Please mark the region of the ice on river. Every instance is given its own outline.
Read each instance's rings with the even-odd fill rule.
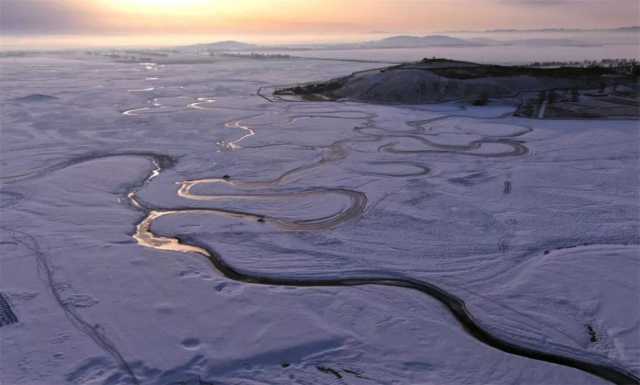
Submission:
[[[527,347],[640,373],[640,266],[638,224],[639,144],[638,121],[541,121],[509,117],[514,107],[497,103],[481,108],[452,104],[416,107],[331,103],[270,102],[256,93],[259,87],[334,77],[372,66],[361,63],[283,60],[259,61],[237,59],[197,65],[121,64],[83,58],[32,57],[2,59],[1,191],[0,292],[7,297],[19,323],[1,327],[0,382],[8,384],[250,384],[601,384],[605,380],[572,368],[508,354],[488,346],[469,335],[442,304],[419,292],[380,286],[304,288],[238,283],[223,277],[202,254],[149,248],[133,239],[149,209],[177,213],[159,216],[147,229],[158,237],[190,239],[218,253],[238,270],[267,276],[307,279],[395,275],[428,281],[463,299],[478,323],[498,336]]]

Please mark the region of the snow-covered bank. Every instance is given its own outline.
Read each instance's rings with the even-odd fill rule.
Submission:
[[[441,304],[421,294],[397,288],[290,288],[241,284],[223,278],[202,256],[140,247],[132,237],[143,216],[125,197],[157,167],[143,153],[165,154],[176,159],[139,191],[139,199],[160,208],[219,208],[265,214],[266,223],[198,213],[164,217],[152,225],[158,235],[192,237],[212,248],[239,269],[286,277],[344,276],[358,272],[401,274],[434,282],[465,300],[480,323],[507,338],[533,347],[637,371],[640,320],[633,303],[638,301],[638,122],[544,122],[502,117],[511,107],[463,108],[454,104],[419,108],[369,106],[349,103],[270,103],[254,94],[259,86],[328,77],[365,68],[366,64],[313,62],[238,62],[190,66],[162,66],[57,60],[3,60],[2,188],[3,228],[0,291],[9,298],[20,322],[0,329],[2,382],[21,384],[75,383],[83,384],[132,383],[122,363],[145,385],[203,381],[230,384],[297,383],[334,383],[339,380],[349,384],[511,384],[572,384],[605,383],[597,377],[569,368],[510,355],[485,346],[467,334]],[[299,194],[324,189],[354,190],[367,195],[365,213],[329,229],[289,232],[271,224],[268,216],[295,220],[333,216],[351,203],[342,194]],[[180,182],[219,178],[230,182],[195,185],[190,192],[199,196],[226,195],[216,200],[194,200],[179,196]],[[521,141],[527,153],[495,157],[512,149],[486,139]],[[268,199],[237,199],[236,194],[270,194]],[[18,99],[37,94],[56,97],[42,102]],[[122,114],[146,106],[150,113]],[[189,106],[213,98],[199,110]],[[122,154],[93,159],[92,154]]]

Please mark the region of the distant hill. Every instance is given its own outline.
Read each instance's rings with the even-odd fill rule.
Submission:
[[[514,46],[537,47],[589,47],[600,46],[603,44],[598,44],[594,42],[583,41],[570,39],[554,38],[535,38],[529,39],[507,40],[498,40],[487,38],[473,38],[468,40],[474,42],[487,46]]]
[[[379,40],[356,44],[356,46],[368,48],[410,48],[431,47],[454,46],[475,46],[480,45],[479,43],[466,40],[443,35],[417,36],[394,36]]]
[[[537,47],[553,46],[570,47],[581,47],[600,46],[597,44],[577,40],[565,39],[547,39],[539,38],[537,39],[531,39],[513,40],[506,42],[509,45],[515,45]]]
[[[624,27],[613,29],[612,31],[631,32],[640,32],[640,26],[632,26],[630,27]]]
[[[441,35],[419,36],[400,35],[402,36],[394,36],[378,40],[355,43],[321,44],[293,45],[257,45],[236,41],[225,41],[193,45],[181,48],[189,50],[224,51],[258,51],[281,50],[302,50],[313,49],[317,50],[328,49],[334,50],[351,49],[394,48],[411,48],[434,47],[469,46],[477,46],[484,45],[482,43]]]
[[[339,50],[372,49],[415,48],[444,47],[471,47],[513,45],[535,47],[554,46],[577,47],[596,46],[601,45],[597,43],[565,38],[537,38],[514,40],[499,40],[483,37],[475,37],[466,39],[444,35],[415,36],[411,35],[398,35],[376,40],[352,43],[323,44],[259,45],[232,40],[193,45],[181,48],[186,50],[217,51],[223,52],[236,51],[280,51],[289,50],[293,51],[302,50]],[[524,30],[504,30],[484,31],[496,33],[505,32],[553,32],[588,31],[586,30],[552,29]],[[611,31],[640,32],[640,27],[623,27]]]
[[[490,33],[513,32],[636,32],[640,31],[640,26],[632,26],[628,27],[613,28],[603,29],[576,29],[558,28],[536,29],[503,29],[489,30],[483,31]]]
[[[236,41],[229,40],[231,41],[223,41],[210,43],[198,44],[186,47],[184,48],[191,48],[207,50],[218,51],[238,51],[255,49],[259,47],[259,46],[252,44]]]
[[[626,26],[624,27],[612,28],[596,29],[598,28],[590,29],[568,28],[552,28],[530,29],[504,29],[474,30],[447,31],[444,33],[533,33],[554,33],[588,32],[640,32],[640,26]]]
[[[15,102],[27,103],[36,102],[43,102],[52,101],[58,99],[57,97],[43,94],[32,94],[27,96],[11,99],[11,100]]]

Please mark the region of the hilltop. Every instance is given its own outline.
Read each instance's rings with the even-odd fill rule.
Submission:
[[[409,48],[432,47],[457,46],[476,46],[481,44],[471,41],[444,35],[414,36],[404,35],[400,35],[398,36],[393,36],[379,40],[356,44],[354,48],[358,47],[363,48]]]
[[[520,98],[523,105],[531,105],[522,100],[539,100],[537,107],[529,109],[521,115],[539,115],[537,111],[541,104],[547,104],[564,100],[555,91],[564,91],[566,97],[577,104],[584,93],[583,102],[589,95],[616,96],[606,101],[617,105],[615,114],[638,116],[638,69],[635,63],[618,67],[589,66],[585,67],[563,67],[543,68],[531,66],[510,66],[488,65],[444,59],[425,59],[419,62],[357,72],[347,76],[326,81],[309,83],[278,89],[273,93],[278,97],[294,96],[307,100],[350,100],[373,103],[392,104],[420,104],[462,101],[478,105],[487,104],[491,99]],[[586,93],[589,89],[598,91]]]
[[[208,43],[198,44],[185,47],[184,48],[196,49],[200,50],[223,51],[235,51],[250,50],[255,49],[260,47],[253,44],[242,42],[230,40],[228,41],[223,41]]]

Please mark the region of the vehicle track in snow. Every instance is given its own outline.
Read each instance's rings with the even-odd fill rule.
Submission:
[[[507,353],[578,369],[617,384],[640,384],[640,378],[623,368],[612,365],[601,364],[527,347],[493,334],[479,323],[470,312],[462,299],[429,282],[391,273],[374,275],[364,273],[350,272],[347,277],[311,278],[288,278],[238,270],[227,262],[221,254],[193,237],[187,236],[163,236],[155,234],[152,228],[154,223],[161,218],[178,215],[203,214],[223,216],[231,220],[256,221],[290,231],[310,231],[334,228],[347,221],[356,219],[365,212],[367,200],[365,194],[350,190],[341,190],[340,193],[351,197],[351,208],[323,217],[297,221],[251,212],[227,210],[220,208],[209,209],[177,208],[157,208],[141,200],[135,192],[129,195],[132,205],[146,213],[146,217],[137,225],[134,237],[141,246],[160,250],[202,255],[209,261],[213,267],[229,279],[248,284],[300,287],[333,287],[380,286],[401,287],[420,292],[435,299],[448,309],[466,332],[482,343]],[[378,129],[373,121],[378,115],[370,113],[354,116],[357,111],[347,111],[347,119],[363,119],[365,123],[354,128],[354,132],[360,135],[353,138],[339,140],[328,146],[319,147],[326,152],[319,161],[287,171],[275,179],[263,181],[235,181],[228,177],[196,180],[181,182],[177,195],[188,200],[221,202],[238,199],[265,199],[263,194],[197,194],[191,190],[198,185],[227,184],[239,189],[257,189],[278,187],[291,182],[306,171],[328,163],[342,160],[348,156],[348,144],[362,142],[378,142],[390,137],[394,138],[403,137],[415,138],[431,148],[416,152],[432,152],[500,158],[510,156],[522,156],[529,152],[523,141],[512,139],[533,131],[528,126],[504,135],[487,135],[466,145],[452,145],[435,143],[426,138],[429,124],[466,115],[450,115],[422,121],[406,122],[412,130],[399,133],[387,130],[380,133],[368,133],[367,129]],[[303,118],[339,118],[344,111],[334,110],[325,110],[296,115],[290,118],[290,123]],[[470,151],[480,148],[484,143],[503,143],[512,146],[512,151],[493,153],[474,153]],[[297,192],[269,193],[270,198],[290,199],[291,194],[320,194],[337,191],[335,189],[323,188]],[[426,176],[428,168],[423,168]],[[244,130],[250,129],[246,127],[239,127]],[[509,116],[505,114],[497,118]]]
[[[366,206],[366,195],[353,191],[345,190],[341,192],[352,197],[351,205],[349,209],[320,218],[297,221],[265,215],[258,212],[235,211],[218,208],[211,209],[179,208],[157,208],[139,199],[135,193],[129,195],[133,206],[146,213],[146,217],[137,225],[134,237],[141,246],[161,250],[201,255],[209,261],[213,267],[229,279],[248,284],[300,287],[337,287],[378,286],[401,287],[420,292],[435,299],[448,309],[466,332],[482,343],[507,353],[578,369],[617,384],[640,384],[640,379],[630,372],[613,364],[609,365],[591,362],[523,346],[494,334],[480,324],[469,311],[462,299],[429,282],[391,273],[372,275],[365,273],[358,277],[357,272],[351,272],[345,277],[311,278],[289,278],[239,270],[227,262],[221,254],[193,237],[187,236],[162,236],[154,233],[152,227],[157,220],[170,216],[196,214],[208,214],[222,216],[232,220],[256,221],[291,231],[321,230],[336,227],[363,214]],[[192,193],[191,189],[198,184],[231,184],[240,189],[252,189],[279,186],[294,179],[297,174],[331,161],[343,160],[347,155],[344,145],[350,142],[381,140],[385,134],[366,134],[362,137],[337,141],[330,146],[340,150],[337,156],[322,159],[316,163],[291,170],[272,180],[247,182],[231,181],[227,178],[215,178],[181,182],[178,195],[184,199],[204,201],[223,201],[239,199],[264,199],[260,194],[218,194],[204,195]],[[298,194],[319,194],[334,191],[330,188],[298,192]],[[507,155],[523,155],[527,151],[514,145],[514,152]],[[447,151],[457,154],[464,154],[466,147],[457,151]],[[285,191],[280,198],[287,199],[291,193]],[[487,156],[502,157],[504,154],[483,154]],[[278,193],[273,193],[269,198],[277,198]],[[515,136],[530,132],[525,130]],[[373,116],[368,121],[370,128]]]
[[[9,177],[5,181],[10,183],[38,177],[80,163],[108,157],[129,156],[148,158],[156,168],[141,182],[131,186],[126,196],[132,208],[141,212],[143,218],[137,225],[133,238],[142,246],[160,250],[196,254],[207,258],[211,265],[228,279],[248,284],[302,287],[336,287],[379,286],[400,287],[420,292],[437,300],[453,315],[465,331],[482,343],[507,353],[578,369],[617,384],[640,384],[640,379],[630,372],[613,364],[600,364],[527,347],[495,335],[482,326],[469,311],[462,299],[426,281],[392,273],[378,274],[351,272],[345,277],[308,278],[288,278],[238,270],[226,261],[222,255],[193,237],[187,236],[161,236],[154,233],[152,227],[157,220],[170,216],[200,214],[224,216],[230,220],[256,221],[290,231],[316,231],[335,228],[349,221],[356,220],[366,211],[367,198],[364,193],[354,190],[334,188],[311,188],[295,191],[260,193],[263,188],[273,189],[294,181],[308,170],[345,159],[349,153],[348,145],[353,143],[376,142],[390,138],[405,138],[415,139],[432,148],[419,152],[434,152],[491,157],[519,156],[527,153],[528,149],[521,140],[511,142],[508,138],[522,135],[531,130],[523,130],[512,135],[488,136],[465,145],[435,143],[424,137],[427,125],[435,121],[454,117],[453,115],[409,125],[414,130],[405,132],[386,131],[371,133],[366,130],[380,130],[374,125],[375,114],[366,114],[355,118],[365,120],[364,125],[355,127],[353,131],[361,135],[352,138],[339,140],[328,146],[310,146],[322,152],[320,161],[292,169],[271,180],[259,181],[239,181],[229,178],[215,178],[181,181],[177,196],[187,200],[224,202],[236,200],[289,199],[294,196],[321,196],[325,194],[337,194],[348,198],[349,204],[341,210],[316,218],[294,220],[255,212],[235,211],[222,208],[155,207],[137,196],[140,190],[163,171],[174,166],[175,160],[168,156],[151,152],[133,152],[108,154],[92,153],[41,169]],[[113,357],[123,371],[129,375],[133,383],[138,384],[138,380],[127,362],[105,335],[80,317],[75,310],[64,304],[56,290],[45,254],[32,244],[29,234],[16,235],[22,244],[35,254],[52,294],[71,322]],[[241,190],[252,190],[251,194],[199,194],[192,191],[195,186],[225,184]],[[472,153],[483,144],[496,142],[512,144],[513,151],[502,153]],[[413,162],[414,167],[423,168],[419,173],[408,173],[407,176],[427,175],[429,168]],[[335,117],[341,111],[321,111],[322,118]],[[255,130],[239,123],[227,127],[249,130],[255,135]],[[304,118],[316,118],[313,113],[297,115],[293,120]],[[376,162],[373,166],[404,163],[399,162]],[[375,175],[402,176],[395,173],[383,173]],[[276,145],[292,145],[285,143]]]
[[[226,261],[223,256],[195,238],[187,236],[168,237],[155,234],[152,229],[154,222],[163,217],[204,213],[223,216],[232,220],[241,220],[256,221],[267,216],[257,213],[245,212],[220,209],[159,209],[148,206],[146,202],[137,201],[132,195],[133,205],[148,215],[138,224],[134,238],[142,246],[159,250],[202,255],[207,259],[215,269],[231,280],[248,284],[300,287],[341,287],[378,286],[401,287],[420,292],[435,299],[445,306],[466,332],[482,343],[507,353],[575,368],[584,371],[617,384],[640,384],[640,379],[627,370],[611,365],[599,364],[523,346],[495,335],[482,326],[469,311],[462,299],[426,281],[396,274],[355,276],[353,272],[347,277],[315,278],[288,278],[238,270]],[[266,223],[292,230],[307,230],[302,228],[282,226],[286,219],[270,218]],[[337,221],[333,221],[332,226],[338,225]]]

